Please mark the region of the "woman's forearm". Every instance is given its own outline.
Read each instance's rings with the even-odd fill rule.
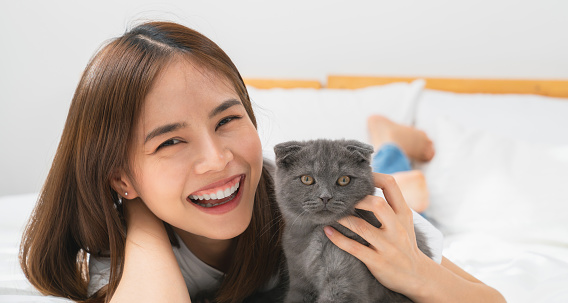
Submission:
[[[162,222],[147,210],[144,205],[137,205],[129,209],[128,229],[126,242],[124,272],[111,302],[190,302],[188,291]],[[138,201],[134,203],[143,203]]]
[[[411,298],[414,302],[421,303],[425,303],[434,302],[438,303],[449,302],[493,302],[497,303],[506,302],[503,296],[495,289],[483,283],[467,273],[444,257],[441,265],[432,261],[425,262],[425,266],[423,267],[424,273],[420,276],[428,279],[419,284],[419,288]]]

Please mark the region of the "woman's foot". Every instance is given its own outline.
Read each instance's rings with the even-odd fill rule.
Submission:
[[[373,115],[368,118],[368,130],[371,142],[375,149],[376,150],[385,143],[394,143],[411,159],[421,161],[430,161],[433,157],[435,153],[433,143],[424,132],[415,128],[399,124],[396,123],[380,115]]]
[[[429,205],[429,195],[425,178],[422,172],[418,170],[410,170],[412,171],[397,172],[392,174],[398,185],[402,193],[405,200],[411,209],[419,213],[425,211]]]

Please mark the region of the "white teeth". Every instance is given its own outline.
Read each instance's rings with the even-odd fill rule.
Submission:
[[[220,190],[216,193],[217,199],[220,199],[225,198],[224,192],[221,190]]]
[[[228,197],[234,193],[239,187],[240,183],[241,182],[237,183],[231,187],[224,190],[219,190],[218,192],[209,194],[197,195],[189,195],[190,199],[195,200],[203,200],[218,199],[222,199]]]

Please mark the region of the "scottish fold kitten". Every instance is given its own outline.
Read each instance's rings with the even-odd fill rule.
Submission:
[[[335,221],[349,215],[358,215],[379,228],[380,224],[372,213],[354,208],[355,204],[366,196],[374,193],[375,189],[370,161],[373,148],[369,145],[356,141],[336,140],[314,140],[303,142],[291,141],[275,145],[276,164],[275,183],[277,199],[285,224],[283,235],[283,247],[287,262],[289,277],[289,288],[284,302],[411,302],[407,297],[389,290],[380,284],[361,261],[334,245],[325,235],[323,229],[324,225],[330,225],[348,237],[368,246],[368,242]],[[425,245],[424,236],[416,232],[419,249],[431,256],[430,252]]]

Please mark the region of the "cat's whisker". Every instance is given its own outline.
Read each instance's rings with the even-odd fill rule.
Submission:
[[[343,213],[345,213],[347,206],[347,205],[344,201],[338,200],[334,200],[326,206],[331,211],[338,214]]]
[[[282,214],[279,214],[279,215],[272,219],[263,229],[263,230],[258,238],[261,238],[265,233],[270,232],[275,225],[280,225],[280,223],[282,220]],[[273,233],[270,241],[274,240],[273,239],[278,233]],[[279,232],[280,230],[280,226],[278,230]]]
[[[305,209],[303,212],[299,214],[293,222],[292,221],[291,227],[293,227],[297,220],[302,216],[307,213],[308,213]]]
[[[275,237],[280,234],[280,231],[283,225],[284,224],[280,224],[282,221],[282,215],[281,213],[278,217],[273,220],[273,223],[271,222],[272,223],[266,232],[270,230],[274,225],[278,225],[278,229],[277,232],[273,233],[272,232],[272,237],[270,237],[270,242],[272,242],[274,238]]]

